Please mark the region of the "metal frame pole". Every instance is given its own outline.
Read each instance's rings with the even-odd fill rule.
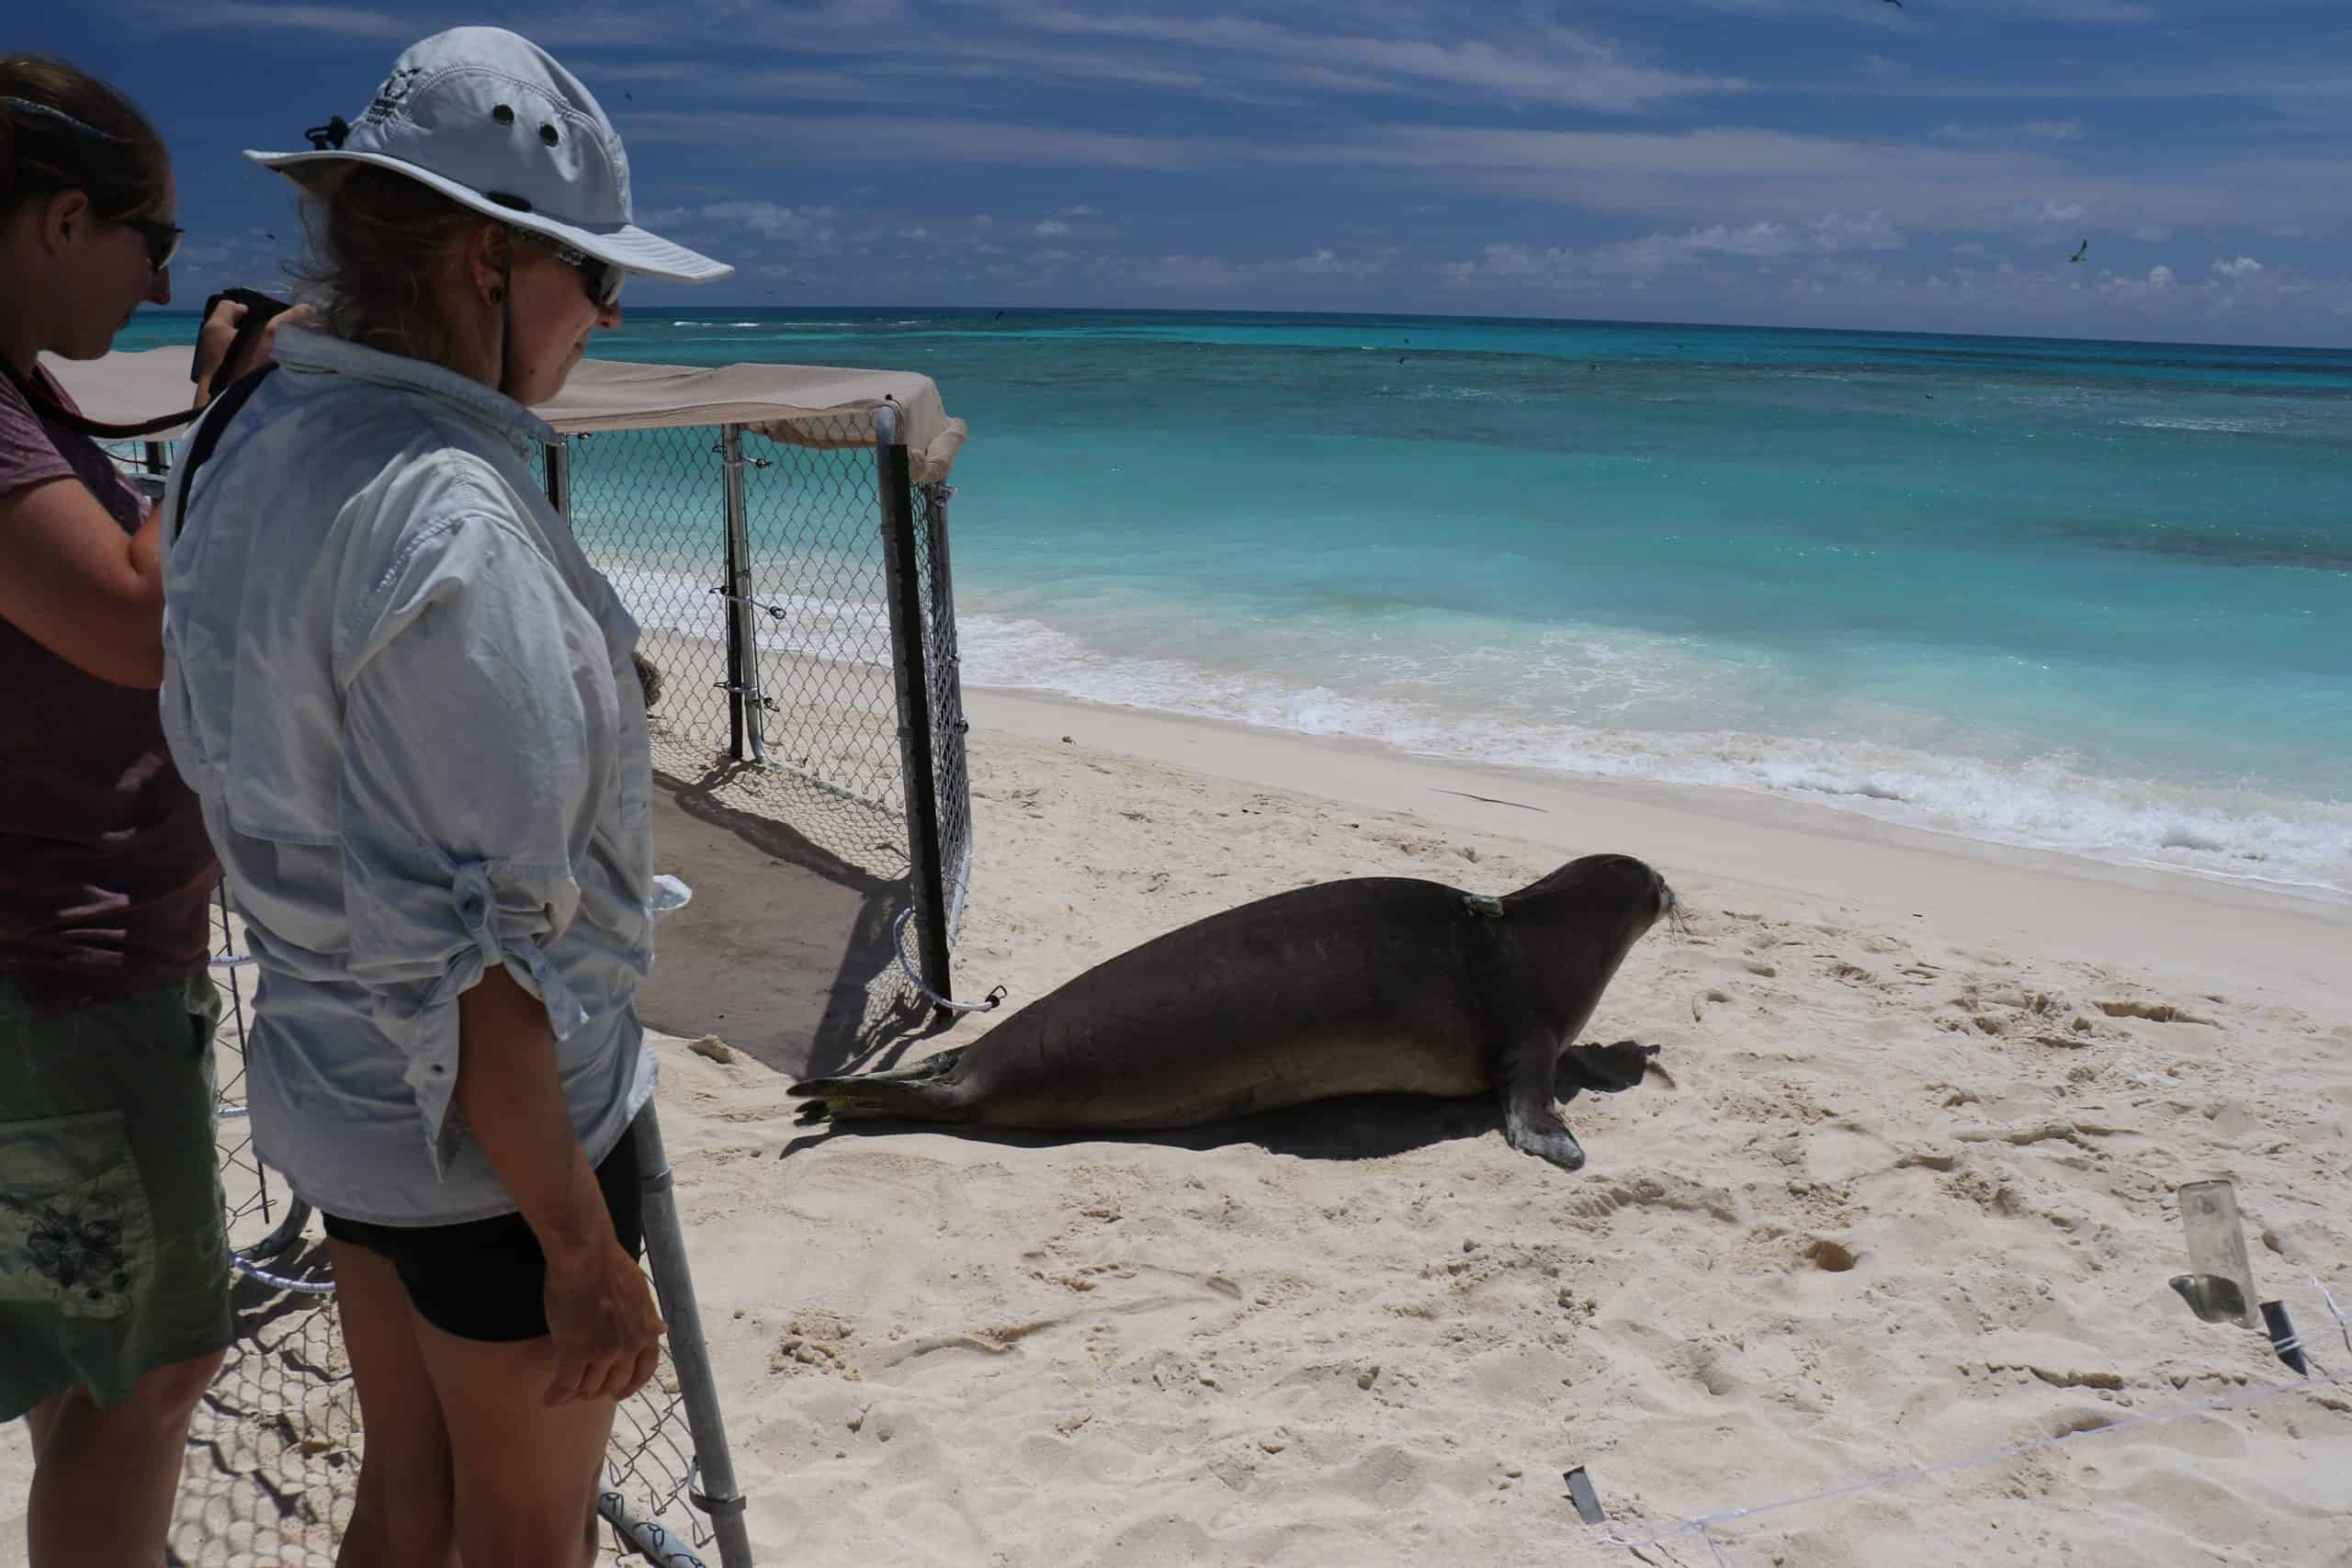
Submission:
[[[917,568],[910,455],[900,436],[899,409],[887,404],[875,412],[877,489],[893,646],[910,857],[910,878],[920,934],[920,965],[923,982],[936,996],[952,996],[936,791],[935,752],[923,625],[923,604]]]
[[[930,558],[933,644],[940,655],[938,687],[947,711],[932,715],[941,750],[953,750],[958,762],[953,780],[962,789],[963,798],[956,803],[961,832],[956,844],[941,846],[945,899],[942,915],[944,931],[951,937],[958,922],[962,897],[970,865],[972,825],[968,789],[968,761],[963,754],[969,726],[962,707],[960,662],[953,588],[947,509],[953,488],[940,480],[922,486],[926,497],[925,525]]]
[[[744,1514],[746,1500],[736,1481],[677,1211],[672,1174],[653,1104],[649,1101],[633,1123],[644,1199],[644,1241],[661,1310],[668,1328],[671,1356],[688,1424],[700,1488],[690,1493],[690,1503],[709,1517],[722,1568],[753,1568]]]
[[[723,425],[720,450],[724,475],[727,573],[729,686],[730,700],[730,753],[737,761],[744,759],[747,740],[752,757],[763,764],[766,761],[762,716],[764,702],[760,682],[757,634],[752,604],[741,425]]]

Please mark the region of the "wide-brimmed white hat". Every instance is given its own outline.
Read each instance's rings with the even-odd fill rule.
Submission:
[[[561,65],[532,42],[504,28],[466,26],[436,34],[407,49],[356,123],[311,133],[319,150],[288,154],[247,150],[245,156],[316,191],[331,176],[359,164],[385,167],[422,182],[455,201],[517,228],[540,233],[633,274],[701,283],[729,276],[733,268],[640,229],[633,221],[628,168],[622,141],[592,94]]]

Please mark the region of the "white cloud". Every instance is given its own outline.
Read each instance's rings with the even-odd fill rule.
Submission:
[[[837,209],[830,206],[792,208],[763,200],[731,200],[707,204],[696,210],[698,216],[707,220],[741,227],[769,238],[829,243],[834,237],[832,222],[838,216]]]
[[[2180,288],[2177,276],[2167,265],[2159,264],[2149,270],[2143,276],[2109,273],[2100,275],[2097,286],[2100,292],[2117,299],[2143,303],[2151,302],[2159,297],[2168,296]],[[2194,293],[2201,291],[2200,286],[2191,285],[2187,292]]]
[[[1071,227],[1069,223],[1054,219],[1040,220],[1032,231],[1037,235],[1045,237],[1068,236],[1071,231]]]
[[[2082,134],[2082,122],[2077,118],[2060,119],[2038,119],[2006,125],[1971,126],[1951,123],[1939,128],[1934,134],[1938,139],[1970,145],[2003,145],[2031,141],[2072,141]]]
[[[326,5],[285,5],[258,3],[254,0],[214,0],[192,6],[154,6],[144,14],[147,25],[185,29],[255,28],[294,34],[325,34],[342,37],[413,41],[420,33],[413,19],[378,10]]]
[[[2352,220],[2352,186],[2326,159],[2290,152],[2218,151],[2143,172],[2106,163],[2081,174],[2054,160],[2047,148],[1993,149],[1812,135],[1727,124],[1674,132],[1493,129],[1395,122],[1336,126],[1324,137],[1129,134],[967,118],[929,119],[703,111],[639,115],[629,139],[721,147],[737,164],[788,164],[808,145],[857,145],[872,157],[905,156],[922,161],[1218,175],[1254,171],[1270,185],[1316,175],[1409,200],[1434,191],[1515,199],[1668,223],[1778,220],[1789,211],[1881,211],[1898,227],[1962,233],[2025,229],[2053,243],[2107,224],[2251,231],[2290,220],[2333,229]]]
[[[1346,255],[1325,246],[1306,255],[1264,264],[1257,270],[1271,274],[1285,274],[1312,276],[1373,277],[1386,274],[1396,252],[1393,247],[1365,255]]]
[[[2218,259],[2211,264],[2211,270],[2220,276],[2233,279],[2247,277],[2264,271],[2263,263],[2249,255],[2241,255],[2233,259]]]
[[[1459,36],[1447,39],[1305,30],[1238,15],[1150,15],[1136,11],[1097,11],[1025,5],[1010,7],[1012,17],[1028,28],[1073,35],[1110,37],[1225,55],[1227,72],[1270,73],[1279,84],[1349,92],[1464,93],[1609,112],[1634,112],[1660,102],[1703,94],[1741,90],[1747,84],[1734,78],[1679,73],[1634,62],[1609,40],[1556,25],[1515,26],[1494,39]]]
[[[2159,243],[2169,242],[2174,236],[2174,230],[2163,224],[2144,224],[2132,230],[2132,238],[2143,243]]]
[[[1765,266],[1801,258],[1818,263],[1845,253],[1896,250],[1905,246],[1905,239],[1880,212],[1855,215],[1832,213],[1801,223],[1764,220],[1738,226],[1721,223],[1676,234],[1664,232],[1582,251],[1559,246],[1537,251],[1522,244],[1500,243],[1487,245],[1477,260],[1448,264],[1439,269],[1441,276],[1456,284],[1481,277],[1538,280],[1555,288],[1588,288],[1604,279],[1637,283],[1703,266],[1715,258],[1741,260]]]
[[[1165,287],[1230,287],[1245,281],[1245,275],[1230,264],[1220,258],[1177,254],[1165,255],[1144,265],[1137,275],[1144,283]]]
[[[1973,0],[1972,10],[2017,13],[2060,21],[2139,23],[2154,20],[2157,14],[2150,0]],[[1760,13],[1820,12],[1835,14],[1847,20],[1899,27],[1900,23],[1892,13],[1874,4],[1866,9],[1840,0],[1698,0],[1712,9]]]
[[[1080,204],[1063,209],[1061,215],[1068,218],[1091,218],[1098,215],[1098,209],[1091,206]]]
[[[2014,220],[2019,224],[2032,226],[2077,225],[2089,216],[2089,210],[2079,202],[2047,197],[2038,204],[2022,204],[2012,209]]]

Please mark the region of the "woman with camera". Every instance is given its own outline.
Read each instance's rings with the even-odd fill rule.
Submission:
[[[0,54],[0,1421],[27,1416],[36,1465],[28,1514],[31,1563],[150,1567],[162,1557],[188,1420],[230,1338],[226,1247],[215,1154],[211,1032],[218,1007],[206,970],[208,901],[220,875],[196,799],[175,771],[160,728],[155,691],[162,674],[160,529],[37,356],[100,357],[140,303],[169,301],[169,265],[180,238],[170,159],[157,133],[122,95],[69,63]],[[235,323],[232,311],[208,324],[199,364],[216,363]]]
[[[331,120],[311,152],[257,157],[303,187],[322,330],[284,333],[276,373],[206,420],[164,502],[189,502],[167,564],[164,724],[175,758],[198,795],[263,977],[246,1072],[256,1149],[324,1217],[365,1433],[365,1458],[341,1562],[585,1564],[594,1552],[596,1487],[616,1404],[653,1374],[663,1326],[639,1266],[641,1194],[630,1126],[653,1088],[633,997],[651,961],[650,772],[634,624],[532,477],[528,453],[555,434],[528,411],[560,389],[597,327],[615,327],[626,273],[701,282],[730,270],[635,227],[621,141],[586,88],[534,44],[499,28],[459,28],[404,52],[355,127]]]

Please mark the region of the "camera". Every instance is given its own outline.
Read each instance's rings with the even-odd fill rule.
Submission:
[[[220,366],[222,371],[238,363],[256,337],[275,317],[289,309],[291,305],[253,289],[235,287],[215,293],[205,302],[198,322],[208,321],[218,306],[224,300],[243,304],[247,310]],[[201,379],[195,355],[191,356],[190,378],[193,383]],[[224,388],[217,384],[213,389],[216,394]]]

